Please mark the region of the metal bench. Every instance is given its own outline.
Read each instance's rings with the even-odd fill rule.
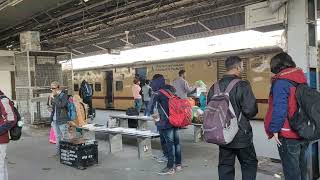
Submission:
[[[151,157],[152,157],[152,153],[151,140],[152,139],[160,137],[159,133],[155,133],[150,131],[145,131],[129,128],[124,128],[120,127],[116,128],[108,128],[104,126],[96,127],[95,125],[91,124],[81,128],[85,131],[84,134],[84,138],[89,139],[95,139],[95,133],[98,132],[103,133],[108,135],[109,145],[109,150],[111,153],[115,153],[123,150],[122,137],[123,136],[137,137],[138,151],[138,158],[141,159],[147,159]]]
[[[128,121],[133,120],[138,120],[138,125],[137,129],[139,129],[143,130],[147,128],[147,122],[149,121],[153,121],[153,119],[152,117],[138,116],[130,116],[123,114],[119,115],[110,115],[111,120],[112,119],[114,119],[118,122],[116,124],[120,127],[128,128]]]

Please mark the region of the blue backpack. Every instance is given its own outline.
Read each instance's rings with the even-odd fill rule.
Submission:
[[[75,120],[77,115],[76,110],[76,108],[74,102],[73,96],[69,95],[68,96],[68,102],[66,108],[67,109],[67,113],[69,121],[73,121]],[[63,96],[63,92],[62,94],[61,92],[60,97]]]
[[[69,96],[68,99],[67,109],[68,111],[68,117],[70,121],[71,121],[75,120],[77,115],[76,110],[75,103],[74,105],[74,100],[72,96]]]

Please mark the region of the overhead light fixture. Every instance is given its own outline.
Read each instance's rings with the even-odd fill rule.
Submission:
[[[90,0],[83,0],[84,2],[88,2]]]

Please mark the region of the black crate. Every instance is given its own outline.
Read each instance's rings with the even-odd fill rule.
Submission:
[[[60,141],[60,163],[80,169],[85,169],[85,168],[93,165],[98,163],[98,145],[97,141],[82,139],[74,139],[70,140],[66,140]]]

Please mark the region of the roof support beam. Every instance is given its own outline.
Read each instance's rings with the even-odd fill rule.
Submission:
[[[145,34],[154,39],[157,41],[162,41],[160,39],[153,35],[148,32],[145,33]]]
[[[86,54],[82,52],[75,49],[71,49],[71,50],[80,54]]]
[[[92,46],[96,47],[102,50],[109,50],[107,49],[95,44],[92,44]]]
[[[160,30],[169,36],[174,39],[175,39],[177,38],[168,32],[162,29]]]
[[[212,32],[212,30],[208,27],[204,25],[201,21],[198,21],[198,24],[202,26],[204,28],[210,32]]]
[[[120,38],[121,41],[127,44],[132,45],[134,45],[132,43],[125,41],[127,40],[121,39]]]

